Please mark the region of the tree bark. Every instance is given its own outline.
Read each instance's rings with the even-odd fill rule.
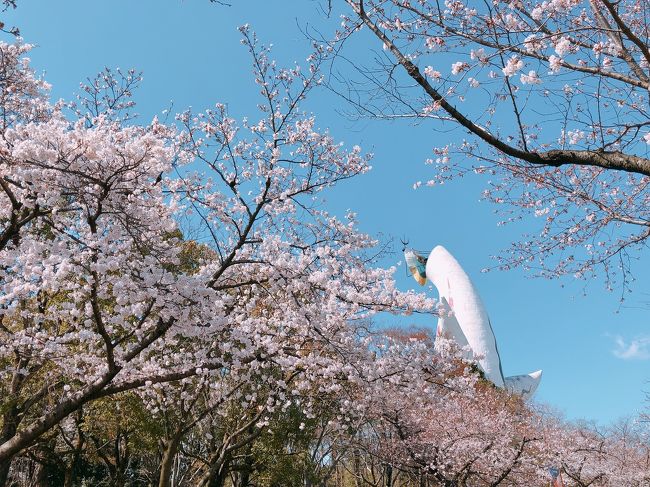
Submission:
[[[35,474],[31,485],[39,487],[50,487],[50,483],[47,474],[47,465],[42,463],[38,463],[35,470]]]
[[[69,464],[66,466],[64,474],[64,487],[73,487],[75,482],[83,449],[85,445],[85,437],[82,429],[83,413],[81,409],[77,412],[77,416],[75,421],[77,429],[77,438],[73,446],[72,458]]]
[[[0,432],[0,444],[1,444],[15,436],[19,422],[18,415],[18,408],[14,402],[8,409],[3,416],[3,426]],[[7,483],[13,455],[0,460],[0,487],[4,487]]]
[[[360,458],[360,454],[358,450],[355,450],[353,454],[353,471],[354,477],[355,487],[362,487],[362,477],[360,463],[361,463]]]
[[[9,474],[12,459],[10,458],[0,463],[0,487],[2,487],[6,486]]]
[[[393,470],[392,465],[386,463],[385,468],[385,483],[386,487],[393,487]]]
[[[158,487],[171,487],[171,476],[173,468],[174,460],[178,451],[183,434],[182,430],[176,430],[172,436],[165,441],[163,455],[160,467],[160,473]]]
[[[197,485],[197,487],[224,487],[228,472],[228,468],[230,461],[229,454],[224,452],[215,459],[211,464],[209,469],[201,479]]]
[[[248,487],[250,483],[250,477],[253,470],[253,462],[252,445],[250,442],[246,447],[243,460],[243,464],[239,470],[239,479],[237,487]]]
[[[64,477],[64,487],[73,487],[75,482],[78,469],[81,458],[81,453],[83,448],[84,442],[83,437],[80,437],[75,446],[75,450],[71,461],[69,465],[65,470]]]

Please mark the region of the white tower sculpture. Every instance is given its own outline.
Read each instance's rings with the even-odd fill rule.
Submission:
[[[405,249],[405,258],[410,271],[418,282],[423,286],[429,279],[438,290],[442,311],[438,322],[437,335],[453,339],[461,347],[469,346],[472,352],[472,358],[478,358],[477,362],[487,378],[497,386],[519,394],[526,399],[532,396],[540,382],[542,374],[541,370],[529,374],[504,378],[495,337],[489,318],[479,295],[471,280],[454,257],[443,246],[435,246],[427,259],[410,249]]]

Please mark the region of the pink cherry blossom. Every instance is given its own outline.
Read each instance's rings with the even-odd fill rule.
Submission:
[[[394,0],[346,0],[347,14],[368,29],[385,47],[391,61],[363,72],[378,84],[382,75],[395,76],[387,67],[401,66],[401,75],[410,77],[412,83],[395,83],[387,87],[385,102],[392,112],[410,112],[416,105],[426,117],[427,124],[445,123],[445,130],[455,125],[460,131],[446,164],[432,166],[431,185],[442,184],[472,172],[490,175],[484,197],[503,207],[503,225],[535,214],[540,199],[549,210],[539,222],[542,226],[496,256],[500,268],[522,267],[548,277],[568,275],[583,279],[601,273],[610,289],[614,284],[629,290],[632,255],[641,250],[650,236],[648,188],[650,173],[650,162],[647,157],[647,118],[650,54],[645,43],[644,4],[637,2],[558,0],[505,2],[498,1],[483,5],[447,1],[440,11],[435,4]],[[434,85],[420,71],[419,65],[438,65],[451,62],[451,76]],[[412,28],[406,33],[382,30],[383,22],[397,18]],[[581,218],[585,213],[597,215],[590,223]],[[540,116],[538,107],[546,107],[545,116]],[[436,49],[423,48],[435,40]],[[471,91],[478,84],[484,89]]]

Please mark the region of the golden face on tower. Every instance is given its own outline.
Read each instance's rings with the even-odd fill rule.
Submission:
[[[426,274],[426,265],[427,259],[414,251],[410,249],[404,249],[404,255],[408,269],[415,279],[420,285],[425,285],[427,279]]]

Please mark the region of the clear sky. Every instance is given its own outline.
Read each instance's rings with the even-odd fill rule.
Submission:
[[[433,124],[349,119],[340,113],[346,109],[344,101],[324,90],[313,92],[307,108],[315,113],[319,127],[328,127],[336,138],[350,145],[358,144],[375,154],[372,172],[347,182],[327,194],[326,208],[341,215],[347,208],[357,212],[361,229],[386,241],[393,239],[394,254],[383,261],[387,267],[401,261],[399,238],[407,237],[414,248],[428,250],[440,243],[453,253],[475,282],[489,311],[507,376],[543,369],[544,374],[536,399],[553,406],[573,419],[581,418],[605,423],[644,410],[650,369],[650,256],[647,251],[636,264],[634,291],[623,308],[618,306],[619,293],[607,293],[602,282],[551,281],[535,279],[521,271],[480,273],[480,269],[495,265],[490,258],[524,230],[534,228],[534,219],[519,228],[498,227],[493,205],[479,200],[485,180],[477,176],[440,187],[413,190],[413,182],[431,179],[431,167],[423,164],[433,148],[449,138],[462,136],[462,132],[440,133]],[[71,99],[79,88],[79,82],[108,66],[143,70],[145,79],[136,100],[144,122],[171,106],[178,112],[190,106],[199,111],[220,102],[227,104],[233,116],[255,116],[256,93],[246,49],[241,45],[236,27],[248,22],[264,43],[273,43],[275,56],[280,64],[303,62],[310,48],[302,32],[307,25],[327,35],[339,21],[325,18],[320,7],[325,2],[302,0],[232,0],[233,6],[219,6],[204,0],[132,0],[47,2],[40,0],[19,0],[17,10],[3,15],[6,26],[18,25],[25,41],[39,46],[31,54],[33,67],[53,85],[53,98]],[[350,56],[368,60],[377,44],[360,42],[351,47]],[[401,268],[397,279],[402,290],[418,286]],[[382,324],[408,325],[415,318],[382,318]],[[417,322],[435,328],[434,317]]]

